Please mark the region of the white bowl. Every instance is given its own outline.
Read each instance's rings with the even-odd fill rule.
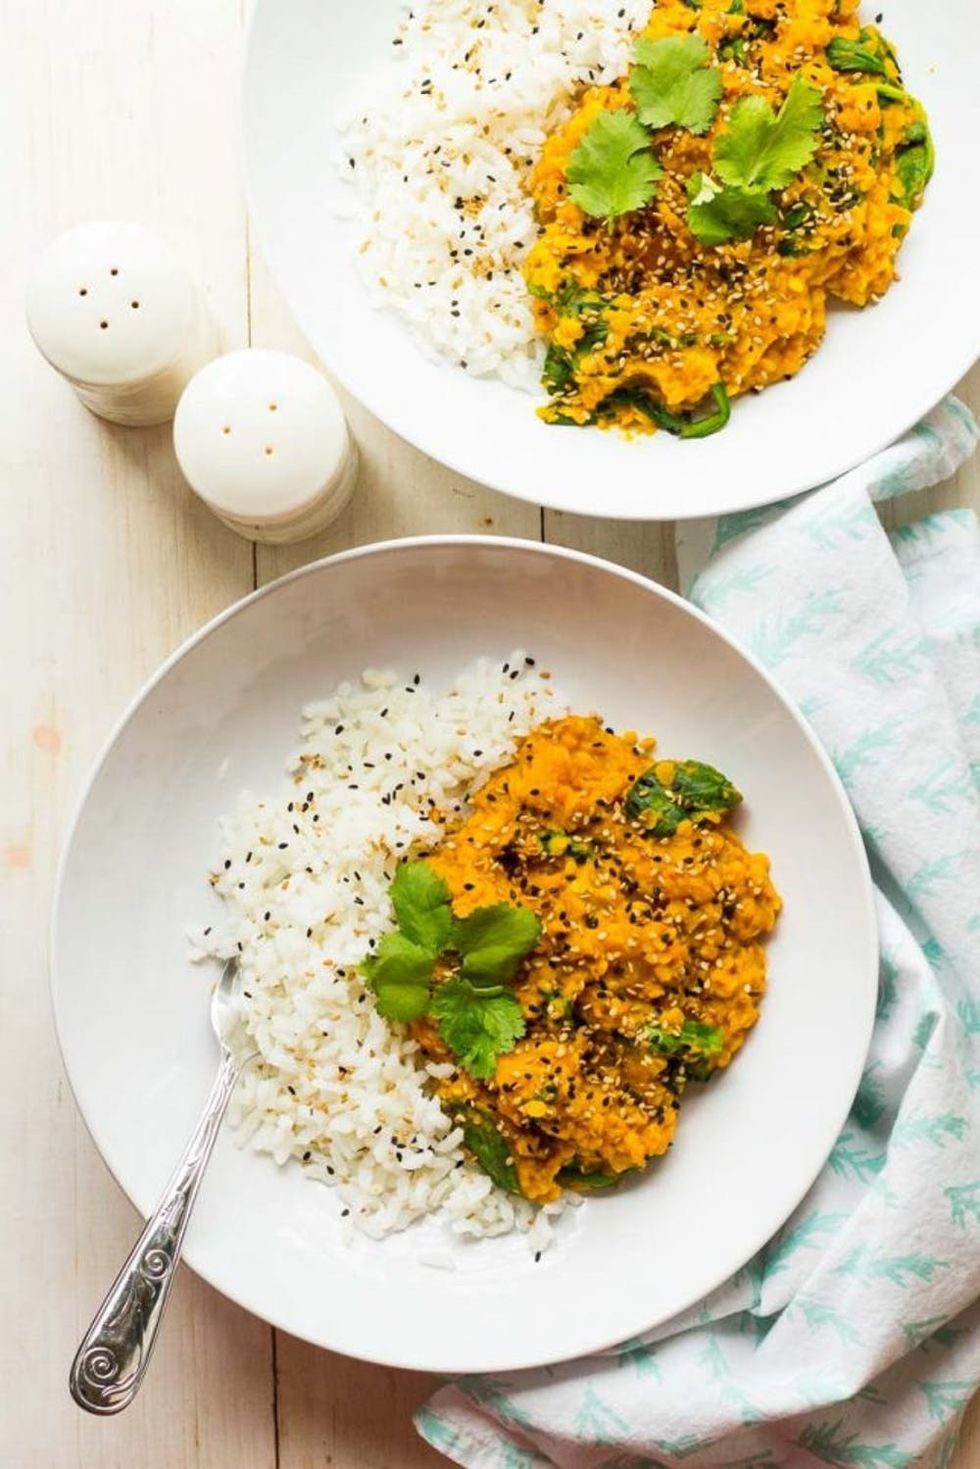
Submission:
[[[295,318],[324,363],[376,415],[410,442],[458,472],[519,498],[574,513],[638,520],[686,519],[761,505],[830,480],[894,440],[938,401],[968,370],[980,349],[980,192],[972,184],[980,125],[980,93],[975,76],[976,0],[889,0],[886,33],[897,43],[908,85],[929,110],[937,148],[937,170],[900,258],[902,278],[878,306],[861,312],[834,309],[824,344],[797,378],[736,402],[729,427],[705,441],[678,441],[665,433],[630,441],[610,432],[552,428],[537,420],[529,394],[427,360],[398,320],[371,307],[353,263],[353,229],[336,217],[347,193],[336,166],[333,119],[338,101],[389,52],[399,1],[257,0],[248,59],[245,124],[250,209],[259,239]]]
[[[597,1350],[665,1320],[715,1288],[764,1244],[806,1192],[844,1121],[867,1049],[876,993],[876,937],[867,866],[854,820],[826,756],[762,671],[698,613],[668,592],[599,560],[536,544],[460,537],[397,542],[350,552],[309,566],[239,604],[200,632],[163,667],[126,714],[89,782],[63,861],[53,924],[53,994],[57,1027],[71,1084],[97,1146],[122,1187],[144,1214],[152,1207],[205,1098],[217,1057],[207,1017],[210,975],[188,963],[184,925],[208,922],[215,902],[205,877],[217,848],[216,822],[242,789],[274,789],[296,735],[299,706],[368,666],[393,665],[441,682],[480,654],[501,656],[523,646],[554,672],[576,707],[657,735],[663,752],[704,758],[724,769],[747,795],[740,826],[749,845],[769,851],[786,907],[769,950],[771,986],[759,1024],[735,1066],[682,1108],[677,1146],[635,1183],[574,1210],[558,1245],[537,1264],[519,1237],[455,1246],[453,1272],[418,1263],[438,1235],[432,1225],[380,1242],[343,1243],[336,1194],[221,1137],[187,1239],[186,1260],[223,1293],[296,1336],[367,1360],[447,1372],[517,1368]]]

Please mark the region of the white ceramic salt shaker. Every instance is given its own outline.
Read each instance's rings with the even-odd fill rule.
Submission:
[[[318,533],[341,512],[353,492],[357,474],[357,452],[335,392],[323,376],[309,364],[286,352],[247,348],[221,356],[202,369],[188,385],[179,402],[174,423],[174,446],[180,466],[191,487],[230,528],[249,538],[274,543],[296,542]]]
[[[103,220],[79,225],[58,238],[41,256],[27,290],[28,327],[40,352],[70,383],[84,404],[100,417],[125,425],[144,426],[170,421],[187,380],[217,351],[216,334],[192,279],[166,243],[141,225]]]

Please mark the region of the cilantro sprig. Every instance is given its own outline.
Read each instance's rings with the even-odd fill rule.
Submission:
[[[729,241],[749,239],[761,225],[772,224],[776,218],[776,210],[768,194],[750,192],[744,189],[724,187],[701,171],[689,177],[686,187],[689,201],[687,220],[690,229],[704,245],[715,246]]]
[[[360,968],[375,993],[378,1012],[386,1019],[405,1023],[431,1013],[446,1044],[459,1061],[474,1076],[484,1080],[493,1076],[498,1055],[512,1049],[526,1029],[521,1006],[510,989],[522,960],[537,944],[542,928],[532,911],[504,903],[480,907],[461,920],[453,915],[450,890],[444,879],[424,860],[401,863],[389,890],[398,927],[382,937],[375,953],[364,960]],[[438,961],[453,963],[457,971],[439,984],[432,985]]]
[[[824,116],[820,92],[797,75],[777,114],[763,97],[753,96],[742,99],[732,110],[725,129],[716,137],[713,150],[714,168],[720,183],[709,175],[699,172],[688,181],[687,223],[693,234],[704,244],[713,245],[750,238],[758,227],[776,222],[773,193],[786,187],[808,164],[817,150]]]
[[[667,37],[654,41],[643,38],[637,41],[634,50],[635,64],[629,75],[628,85],[641,123],[656,129],[676,124],[699,136],[707,131],[714,119],[723,87],[720,70],[709,65],[710,48],[707,42],[697,35]]]
[[[733,109],[726,128],[716,139],[714,150],[716,172],[724,184],[749,190],[771,191],[786,187],[812,158],[817,148],[824,115],[819,91],[798,75],[794,80],[778,112],[761,96],[743,98]]]
[[[650,134],[634,114],[624,109],[600,112],[569,157],[566,170],[570,196],[586,214],[610,221],[619,216],[640,209],[653,199],[663,169],[649,150]]]
[[[621,108],[599,113],[569,156],[566,168],[570,196],[586,214],[611,222],[618,217],[643,208],[654,199],[663,170],[652,150],[653,132],[674,124],[698,135],[706,132],[714,120],[723,86],[720,72],[709,64],[710,48],[701,37],[690,35],[650,40],[642,37],[636,44],[628,84],[636,112]]]

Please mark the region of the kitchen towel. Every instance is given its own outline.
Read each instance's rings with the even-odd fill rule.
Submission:
[[[978,443],[977,425],[962,404],[950,398],[894,445],[827,487],[781,504],[724,518],[689,596],[758,657],[803,712],[833,758],[859,819],[874,875],[882,951],[874,1038],[850,1117],[813,1189],[769,1246],[721,1289],[678,1320],[594,1358],[509,1376],[468,1378],[437,1393],[416,1419],[427,1441],[465,1469],[820,1469],[827,1465],[861,1469],[943,1469],[952,1456],[959,1418],[980,1381],[980,534],[974,514],[951,509],[887,535],[872,503],[936,484],[962,465]]]

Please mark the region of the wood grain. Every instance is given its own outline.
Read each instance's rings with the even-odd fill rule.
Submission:
[[[235,117],[242,41],[238,0],[153,5],[75,0],[2,0],[0,124],[4,224],[0,308],[0,437],[5,524],[0,543],[0,654],[5,674],[3,792],[0,802],[0,1067],[6,1079],[1,1156],[15,1171],[3,1175],[0,1379],[0,1461],[11,1469],[173,1469],[185,1465],[271,1469],[275,1461],[271,1332],[184,1273],[146,1392],[128,1414],[107,1423],[78,1414],[67,1396],[67,1370],[80,1334],[136,1234],[137,1219],[94,1152],[65,1083],[50,1026],[46,980],[46,931],[56,853],[86,770],[125,702],[165,655],[205,619],[252,586],[252,551],[205,512],[179,479],[166,429],[132,433],[99,424],[34,353],[23,324],[24,280],[37,251],[62,228],[83,218],[130,216],[163,230],[202,279],[229,341],[244,341],[246,314],[244,224],[233,128],[200,126],[202,121]]]
[[[244,37],[241,0],[0,0],[0,170],[5,216],[0,239],[0,456],[6,520],[0,543],[0,649],[7,686],[0,763],[0,1066],[6,1082],[3,1107],[0,1314],[5,1326],[0,1354],[0,1461],[5,1469],[428,1469],[444,1461],[415,1437],[410,1416],[434,1380],[342,1359],[270,1330],[183,1271],[150,1378],[135,1406],[115,1421],[91,1420],[73,1409],[66,1392],[67,1369],[76,1341],[136,1231],[137,1219],[104,1169],[78,1117],[60,1065],[47,1011],[45,934],[57,851],[86,770],[122,707],[161,659],[200,623],[259,582],[335,549],[391,536],[453,530],[547,538],[619,561],[672,586],[678,573],[671,527],[593,521],[549,513],[505,499],[430,463],[352,403],[351,418],[365,461],[360,491],[346,515],[318,540],[293,548],[255,550],[223,528],[189,493],[174,465],[168,430],[124,431],[94,421],[33,352],[22,323],[23,282],[36,252],[63,227],[87,217],[131,217],[162,230],[200,278],[228,346],[253,343],[305,351],[248,239],[239,184],[238,91]],[[980,504],[980,464],[976,459],[952,484],[887,510],[904,519],[947,504]],[[980,1466],[980,1410],[974,1410],[951,1469]],[[980,411],[980,371],[963,390]]]

